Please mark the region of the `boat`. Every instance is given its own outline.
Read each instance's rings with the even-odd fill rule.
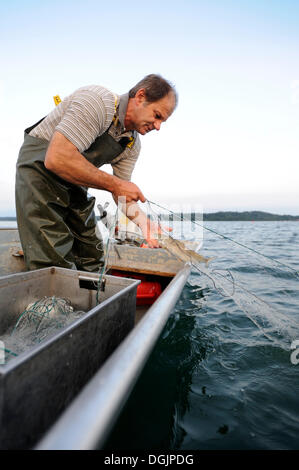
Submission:
[[[109,252],[107,273],[105,277],[112,286],[120,286],[105,314],[107,319],[115,309],[122,288],[127,294],[122,303],[128,306],[126,313],[129,317],[134,316],[124,328],[122,334],[115,339],[116,333],[113,328],[109,329],[107,344],[113,344],[98,368],[94,363],[90,377],[85,377],[82,383],[77,384],[76,389],[70,398],[59,403],[59,410],[54,410],[47,401],[43,402],[43,408],[51,408],[50,417],[48,412],[40,430],[34,421],[36,417],[31,412],[31,423],[28,429],[33,429],[34,438],[27,435],[27,439],[13,442],[10,436],[8,448],[32,448],[40,450],[60,450],[102,449],[145,364],[165,325],[169,316],[181,293],[190,273],[191,265],[179,260],[162,248],[154,249],[142,248],[131,243],[112,243]],[[34,276],[33,284],[42,283],[42,276],[49,275],[48,270],[60,279],[59,284],[66,278],[71,277],[73,282],[80,282],[94,298],[95,274],[53,267],[35,271],[26,272],[17,229],[0,229],[0,287],[3,280],[15,283],[17,278],[22,286],[30,276]],[[65,342],[75,333],[68,330],[69,326],[59,332],[61,352],[65,346]],[[28,426],[28,422],[21,422],[17,412],[14,416],[15,429]],[[39,387],[37,376],[35,383],[26,385],[33,387]],[[38,356],[40,346],[36,346],[33,356]],[[5,399],[1,404],[3,415],[5,408]],[[70,350],[77,357],[74,344]],[[44,372],[43,380],[47,381],[44,363]],[[55,340],[50,338],[47,342],[51,345]],[[44,352],[45,362],[50,357]],[[95,306],[88,315],[94,315]],[[133,305],[130,298],[134,294]],[[18,382],[12,386],[18,387]],[[66,283],[65,288],[70,289]]]

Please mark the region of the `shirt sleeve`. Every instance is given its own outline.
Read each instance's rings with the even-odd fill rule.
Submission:
[[[140,153],[141,146],[139,136],[138,136],[132,148],[126,147],[126,149],[122,152],[120,160],[114,163],[111,163],[113,170],[113,174],[118,177],[122,179],[127,181],[131,181],[131,177],[137,160]]]
[[[55,129],[61,133],[76,146],[80,153],[82,152],[90,147],[96,138],[98,136],[105,132],[106,110],[102,98],[92,91],[80,90],[72,99],[62,119]]]

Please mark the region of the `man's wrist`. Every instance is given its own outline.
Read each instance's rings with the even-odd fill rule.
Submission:
[[[111,193],[114,194],[119,186],[119,178],[113,175],[106,174],[105,179],[105,181],[104,185],[105,185],[104,189],[105,189]],[[104,173],[100,169],[101,173]]]

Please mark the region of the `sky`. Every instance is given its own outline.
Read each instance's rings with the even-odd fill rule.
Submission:
[[[295,0],[200,0],[136,2],[89,0],[42,0],[11,0],[0,5],[0,39],[1,43],[0,106],[1,152],[0,165],[0,216],[14,215],[14,185],[16,160],[23,141],[23,130],[39,120],[54,108],[53,96],[59,94],[62,99],[81,86],[92,84],[102,85],[119,94],[125,93],[148,73],[158,73],[173,83],[179,95],[178,107],[160,130],[141,137],[142,149],[132,177],[147,199],[170,208],[182,204],[206,212],[225,211],[261,210],[281,214],[299,215],[299,2]],[[90,190],[98,202],[111,201],[111,195],[105,191]],[[102,169],[111,173],[111,167],[106,165]]]

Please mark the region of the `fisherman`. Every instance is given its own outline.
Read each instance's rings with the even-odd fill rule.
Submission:
[[[171,115],[177,104],[177,95],[173,86],[161,76],[152,74],[142,79],[127,93],[119,96],[102,86],[93,85],[80,88],[60,102],[58,106],[37,123],[25,130],[24,141],[18,157],[16,175],[16,207],[18,227],[27,270],[53,266],[97,272],[103,263],[103,245],[96,233],[96,219],[94,211],[95,198],[88,195],[87,188],[94,188],[110,192],[117,203],[120,196],[125,203],[122,209],[128,217],[138,225],[151,248],[159,247],[159,243],[149,227],[149,221],[136,201],[146,202],[146,199],[139,187],[131,181],[131,175],[141,149],[139,134],[143,135],[155,129],[159,130],[161,125]],[[113,176],[98,168],[107,163],[112,164]]]

